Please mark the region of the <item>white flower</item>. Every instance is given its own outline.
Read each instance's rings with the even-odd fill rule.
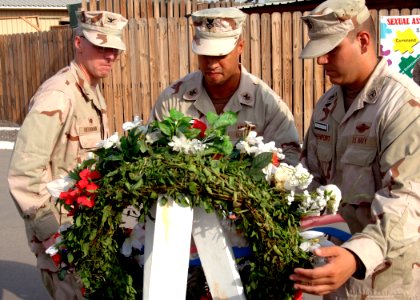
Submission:
[[[319,187],[319,190],[323,192],[326,199],[326,202],[328,213],[332,214],[336,214],[338,210],[339,205],[342,198],[341,192],[339,188],[335,185],[334,184],[330,184],[328,185]]]
[[[97,147],[101,147],[106,149],[116,146],[114,145],[118,146],[119,144],[119,139],[118,132],[115,132],[114,134],[107,139],[103,140],[98,143],[97,142]]]
[[[285,163],[281,163],[277,169],[275,176],[275,185],[277,189],[282,190],[286,190],[293,191],[297,188],[301,190],[306,189],[312,180],[313,176],[300,164],[294,167]]]
[[[294,201],[295,199],[294,195],[295,197],[295,193],[296,192],[292,191],[288,194],[287,198],[289,207]]]
[[[168,145],[172,147],[173,150],[179,152],[183,152],[186,147],[187,149],[188,139],[182,134],[179,135],[181,136],[173,136],[172,138],[172,142],[169,142]]]
[[[168,145],[171,146],[174,151],[180,152],[186,154],[196,154],[204,150],[207,146],[199,140],[198,139],[194,139],[190,140],[188,139],[181,133],[179,137],[177,136],[173,136],[172,138],[172,142],[169,142]]]
[[[45,250],[45,253],[51,256],[51,257],[57,254],[58,252],[58,250],[55,245],[53,245],[49,247]]]
[[[257,136],[257,132],[255,131],[250,131],[248,134],[248,135],[245,140],[248,144],[252,146],[255,145],[259,145],[257,144],[262,143],[263,137],[261,136]]]
[[[275,175],[277,170],[277,167],[271,163],[269,163],[266,167],[262,169],[262,172],[266,175],[265,178],[267,182],[271,182]]]
[[[96,155],[92,152],[88,152],[87,154],[87,158],[85,158],[89,160],[92,159],[96,159]]]
[[[281,163],[277,168],[276,172],[274,176],[275,184],[275,188],[281,191],[285,191],[286,189],[286,185],[291,186],[288,183],[292,177],[293,176],[294,170],[293,166],[283,163]],[[290,190],[292,189],[287,189]]]
[[[135,116],[133,121],[131,122],[127,122],[123,123],[123,127],[122,125],[124,131],[130,130],[134,128],[139,127],[142,123],[142,121],[139,116]]]
[[[47,189],[51,195],[55,198],[59,198],[61,192],[63,192],[67,191],[72,187],[73,187],[76,182],[76,181],[68,176],[64,176],[63,178],[59,178],[47,183]]]
[[[146,143],[148,144],[152,144],[160,139],[162,135],[160,132],[156,131],[149,133],[147,133],[145,137],[146,137]]]
[[[144,247],[145,239],[145,231],[141,225],[140,224],[136,224],[132,230],[129,237],[125,239],[125,240],[120,250],[121,254],[122,254],[127,257],[131,256],[132,251],[132,247],[133,248],[140,250]]]
[[[300,246],[301,249],[306,252],[314,252],[317,248],[324,247],[334,246],[334,244],[328,240],[327,241],[327,236],[323,233],[318,231],[312,230],[308,230],[300,233],[301,237],[302,237],[303,241]],[[328,258],[320,257],[315,255],[311,257],[311,260],[313,267],[319,267],[327,263],[328,263]]]

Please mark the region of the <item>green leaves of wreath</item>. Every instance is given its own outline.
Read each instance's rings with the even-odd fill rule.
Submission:
[[[290,299],[294,292],[292,283],[288,278],[294,267],[308,265],[308,255],[300,249],[299,225],[300,215],[294,205],[288,205],[286,195],[274,189],[267,183],[261,169],[271,161],[271,153],[264,153],[254,158],[242,155],[237,151],[226,133],[227,128],[237,122],[237,116],[231,112],[220,115],[209,113],[206,117],[210,125],[201,141],[208,146],[204,151],[194,155],[188,155],[174,151],[168,144],[174,136],[182,134],[188,139],[199,138],[202,131],[191,126],[192,119],[172,110],[167,118],[160,122],[155,121],[147,127],[135,127],[120,139],[118,146],[98,149],[95,153],[98,159],[87,160],[69,174],[73,179],[79,180],[79,171],[94,167],[102,176],[94,181],[99,187],[95,192],[94,207],[79,206],[74,212],[74,225],[62,233],[63,239],[61,249],[63,260],[61,274],[75,270],[82,280],[88,299],[142,299],[142,270],[134,260],[123,256],[118,252],[125,237],[123,213],[129,206],[139,210],[139,222],[144,222],[160,194],[167,194],[182,205],[203,208],[208,212],[215,211],[222,216],[230,214],[236,216],[235,225],[247,238],[253,256],[249,257],[248,275],[242,279],[248,299]],[[150,136],[158,137],[150,144]],[[188,196],[188,203],[183,199]]]

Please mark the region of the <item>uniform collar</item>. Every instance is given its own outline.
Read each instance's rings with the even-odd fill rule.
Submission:
[[[230,111],[237,112],[241,110],[243,105],[251,107],[255,106],[255,97],[253,91],[255,89],[254,85],[256,84],[245,68],[241,65],[241,77],[239,86],[225,107],[223,111]],[[194,79],[189,81],[185,93],[183,94],[183,98],[188,101],[195,101],[194,104],[197,110],[198,110],[204,114],[210,111],[215,112],[214,106],[212,105],[211,100],[206,91],[202,83],[203,81],[203,76],[201,72],[196,72],[199,73]]]
[[[104,110],[106,108],[106,104],[104,99],[99,89],[99,85],[92,87],[86,77],[84,73],[80,68],[77,63],[73,60],[70,64],[70,68],[76,79],[76,83],[79,87],[81,91],[85,96],[86,99],[92,101],[96,107],[100,110]]]

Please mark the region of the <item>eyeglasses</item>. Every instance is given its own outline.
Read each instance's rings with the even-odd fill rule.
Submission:
[[[102,54],[107,53],[111,53],[116,56],[120,55],[122,51],[123,50],[113,48],[105,47],[98,46],[92,43],[83,36],[79,36],[82,38],[83,38],[89,42],[89,43],[97,52]]]

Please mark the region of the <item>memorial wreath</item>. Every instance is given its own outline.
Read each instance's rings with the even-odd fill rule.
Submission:
[[[327,210],[335,212],[340,197],[337,189],[324,187],[310,193],[306,189],[313,177],[300,165],[294,167],[281,162],[285,158],[280,148],[275,147],[274,142],[264,143],[262,137],[257,136],[252,123],[244,127],[243,136],[235,145],[226,133],[228,127],[235,124],[237,120],[236,113],[228,112],[219,115],[210,112],[206,117],[207,125],[172,109],[169,116],[162,121],[155,121],[146,126],[138,119],[123,124],[126,134],[119,138],[117,133],[101,143],[90,158],[84,161],[66,177],[52,182],[48,185],[52,194],[73,219],[73,224],[61,227],[56,244],[47,250],[58,266],[61,278],[69,272],[76,272],[82,282],[85,297],[89,299],[142,299],[142,240],[138,238],[141,233],[125,226],[124,216],[128,210],[133,209],[138,213],[136,222],[143,223],[150,214],[153,205],[170,197],[183,206],[204,208],[208,212],[215,211],[220,217],[234,224],[237,231],[246,238],[251,254],[246,257],[247,275],[242,278],[247,299],[291,299],[295,292],[289,277],[295,267],[310,266],[311,256],[306,247],[302,247],[303,239],[298,228],[302,216]]]

